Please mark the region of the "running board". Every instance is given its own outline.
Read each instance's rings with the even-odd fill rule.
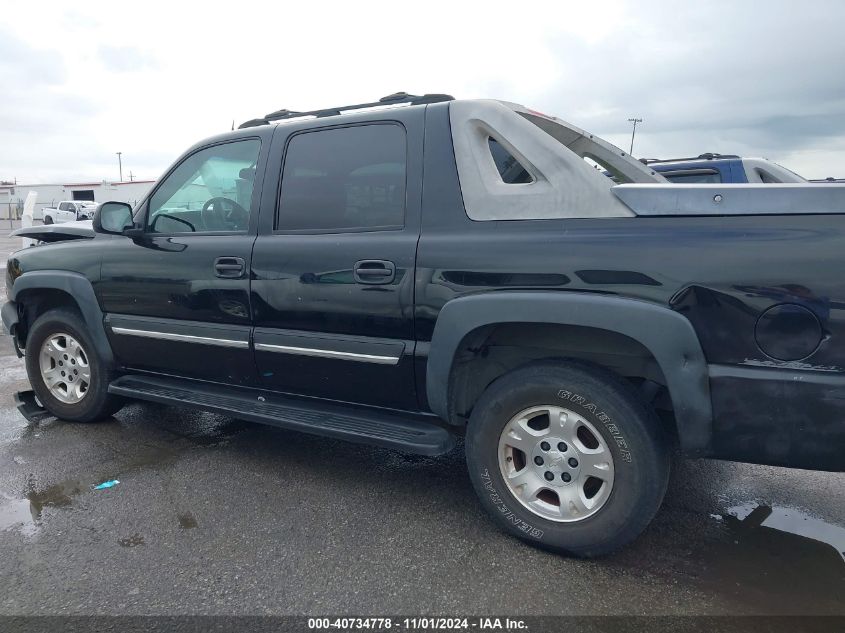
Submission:
[[[210,411],[246,420],[304,432],[430,456],[446,453],[455,446],[455,436],[446,429],[435,424],[414,418],[411,414],[404,415],[381,410],[370,410],[295,399],[267,392],[195,382],[183,379],[141,376],[122,376],[110,384],[108,392],[129,398]]]

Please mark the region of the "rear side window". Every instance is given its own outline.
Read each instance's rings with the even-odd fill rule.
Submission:
[[[722,183],[721,173],[716,170],[696,170],[687,172],[682,171],[660,172],[670,182],[682,184],[709,183]]]
[[[295,135],[288,144],[284,165],[276,226],[277,231],[340,231],[396,229],[404,225],[406,179],[406,140],[404,127],[394,124],[373,124],[361,126],[321,130]]]
[[[529,172],[519,163],[517,159],[513,156],[497,141],[491,137],[488,140],[488,145],[495,164],[502,179],[506,184],[521,184],[533,182],[533,179]]]

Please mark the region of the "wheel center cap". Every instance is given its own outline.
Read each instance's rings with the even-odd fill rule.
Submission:
[[[574,447],[559,438],[553,437],[547,437],[536,443],[531,455],[531,466],[540,477],[546,481],[549,486],[558,487],[570,485],[577,480],[580,474],[580,455]]]

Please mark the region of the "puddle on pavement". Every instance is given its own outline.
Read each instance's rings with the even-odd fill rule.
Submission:
[[[20,414],[15,407],[9,407],[0,409],[0,446],[4,446],[20,440],[26,436],[35,432],[30,424]]]
[[[145,421],[153,424],[159,429],[169,434],[188,441],[193,445],[210,447],[224,445],[241,433],[247,430],[256,428],[256,424],[212,413],[169,406],[148,402],[137,402],[132,405]],[[137,415],[130,411],[134,419]]]
[[[77,481],[66,481],[48,487],[39,491],[30,486],[22,499],[14,499],[6,497],[0,497],[0,530],[16,529],[25,535],[31,535],[37,532],[41,525],[44,507],[62,507],[69,506],[72,502],[72,497],[79,494],[83,491],[83,485]]]
[[[0,447],[5,447],[24,440],[41,437],[42,433],[48,432],[53,429],[61,427],[65,423],[54,418],[50,418],[34,423],[28,422],[14,406],[0,409]]]
[[[721,526],[722,538],[709,542],[689,560],[694,569],[689,572],[720,593],[729,595],[761,613],[778,614],[812,613],[841,615],[845,609],[845,528],[824,521],[793,508],[752,504],[732,505],[724,515],[711,515]]]
[[[91,492],[95,494],[108,494],[108,490],[94,490],[94,485],[121,477],[113,477],[114,473],[126,474],[152,467],[159,467],[177,459],[179,451],[170,447],[139,445],[134,448],[134,454],[127,458],[120,454],[115,454],[113,464],[101,464],[96,471],[83,476],[85,480],[68,480],[37,489],[35,482],[30,479],[22,498],[14,498],[7,495],[0,495],[0,531],[15,529],[26,535],[35,534],[42,526],[44,509],[66,507],[71,505],[74,497],[84,492]]]
[[[26,536],[30,536],[38,531],[38,522],[33,514],[31,504],[28,499],[12,499],[0,498],[0,531],[12,529],[17,529]]]
[[[845,528],[824,521],[810,516],[796,509],[777,506],[769,506],[753,504],[743,504],[728,508],[728,520],[735,519],[738,527],[744,531],[762,528],[767,528],[794,535],[826,544],[833,548],[845,563]]]

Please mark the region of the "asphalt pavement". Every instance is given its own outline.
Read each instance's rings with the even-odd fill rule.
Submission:
[[[426,458],[295,433],[210,414],[134,403],[103,424],[75,424],[52,420],[30,425],[14,408],[13,392],[29,387],[23,365],[4,336],[0,353],[0,614],[513,614],[528,615],[583,614],[845,614],[845,475],[701,460],[676,462],[665,504],[642,538],[622,552],[599,560],[579,560],[540,551],[499,532],[481,510],[469,482],[461,449],[439,458]],[[12,249],[13,241],[0,238],[0,254]],[[92,487],[112,479],[120,482],[102,491]]]

